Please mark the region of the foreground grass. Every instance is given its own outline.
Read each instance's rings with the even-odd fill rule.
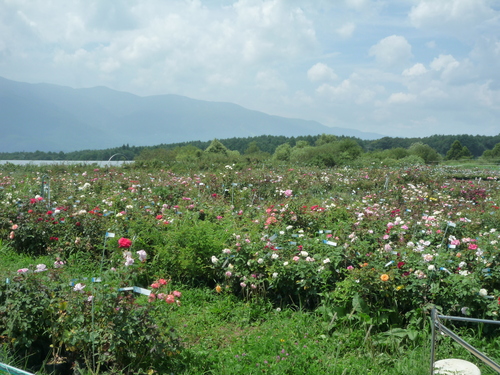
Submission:
[[[204,287],[188,287],[176,284],[176,289],[183,291],[182,306],[157,316],[158,328],[166,334],[175,334],[181,343],[179,351],[163,353],[170,358],[169,367],[155,372],[159,374],[283,374],[336,374],[340,375],[355,374],[371,375],[382,374],[428,374],[430,363],[430,325],[424,322],[420,331],[410,339],[404,330],[394,334],[386,334],[359,320],[332,321],[330,317],[322,315],[320,311],[305,311],[294,307],[278,309],[262,299],[246,300],[240,296],[236,296]],[[480,365],[478,360],[447,338],[440,338],[437,348],[436,359],[449,358],[463,358],[479,365],[483,374],[494,374],[488,367]],[[2,273],[26,266],[46,262],[46,258],[33,259],[3,247],[0,251],[1,258],[0,269]],[[477,329],[468,329],[467,340],[494,359],[500,357],[500,347],[492,339],[485,340]],[[0,361],[21,367],[26,359],[16,357],[8,351],[5,342],[0,351]],[[84,264],[80,270],[68,270],[68,280],[89,270],[89,264]],[[81,369],[81,375],[91,374]]]
[[[318,312],[286,310],[277,311],[270,306],[256,302],[244,302],[229,295],[218,295],[212,291],[192,288],[184,293],[184,306],[172,314],[172,321],[183,341],[184,349],[179,355],[178,374],[233,374],[237,373],[254,374],[365,374],[428,374],[430,366],[430,329],[421,332],[412,342],[395,335],[380,341],[381,335],[371,335],[369,326],[357,324],[340,324],[332,332],[325,329],[328,324]],[[495,374],[488,367],[480,364],[478,360],[447,338],[441,338],[437,346],[436,359],[451,358],[461,358],[475,363],[481,368],[482,374]],[[471,332],[467,339],[494,358],[500,355],[495,346]]]

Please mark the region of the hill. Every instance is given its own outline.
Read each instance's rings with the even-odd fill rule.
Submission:
[[[0,142],[0,152],[33,151],[70,151],[86,149],[99,149],[115,147],[124,144],[139,146],[149,146],[161,143],[166,144],[199,140],[204,141],[216,138],[249,137],[264,135],[282,135],[289,136],[314,135],[322,133],[349,136],[367,140],[382,138],[382,135],[349,129],[328,127],[318,122],[274,116],[248,109],[232,103],[213,102],[198,100],[176,95],[160,95],[143,97],[102,87],[78,89],[49,84],[32,84],[13,81],[0,77],[0,131],[2,135]]]

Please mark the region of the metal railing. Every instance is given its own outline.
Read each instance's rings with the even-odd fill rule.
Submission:
[[[495,324],[500,325],[500,321],[479,319],[460,317],[440,315],[438,314],[436,309],[434,307],[431,312],[432,328],[431,357],[430,374],[434,375],[435,344],[436,342],[436,333],[440,331],[451,338],[468,351],[490,367],[498,373],[500,373],[500,365],[495,362],[470,344],[468,343],[452,331],[443,325],[440,320],[448,320],[481,323]]]
[[[0,362],[0,374],[7,373],[5,374],[20,375],[34,375],[34,374],[20,369],[6,364]]]

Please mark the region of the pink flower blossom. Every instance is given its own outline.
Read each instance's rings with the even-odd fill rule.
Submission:
[[[174,290],[176,291],[173,291],[173,295],[178,298],[180,298],[182,295],[182,293],[178,291]]]
[[[146,254],[145,250],[140,250],[136,252],[138,255],[141,262],[145,262],[147,257],[147,252]]]
[[[18,275],[19,274],[23,274],[28,272],[30,270],[27,268],[24,268],[17,270]]]
[[[74,286],[73,291],[82,292],[83,292],[84,287],[85,289],[85,284],[79,283],[78,283]]]
[[[130,239],[124,238],[123,237],[118,240],[118,247],[121,248],[130,248],[132,244],[132,241]]]
[[[175,299],[174,295],[170,294],[165,298],[166,303],[171,304],[175,303]]]
[[[48,270],[45,264],[39,264],[36,266],[36,270],[33,272],[41,272],[46,271]]]
[[[288,189],[284,191],[284,195],[287,197],[293,196],[292,195],[293,191],[290,189]]]

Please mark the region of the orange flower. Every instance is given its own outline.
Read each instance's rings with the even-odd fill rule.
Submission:
[[[384,281],[388,281],[389,279],[389,275],[385,274],[382,274],[380,277],[381,280]]]
[[[217,293],[221,293],[222,289],[223,288],[219,285],[218,284],[215,288],[215,289]]]

